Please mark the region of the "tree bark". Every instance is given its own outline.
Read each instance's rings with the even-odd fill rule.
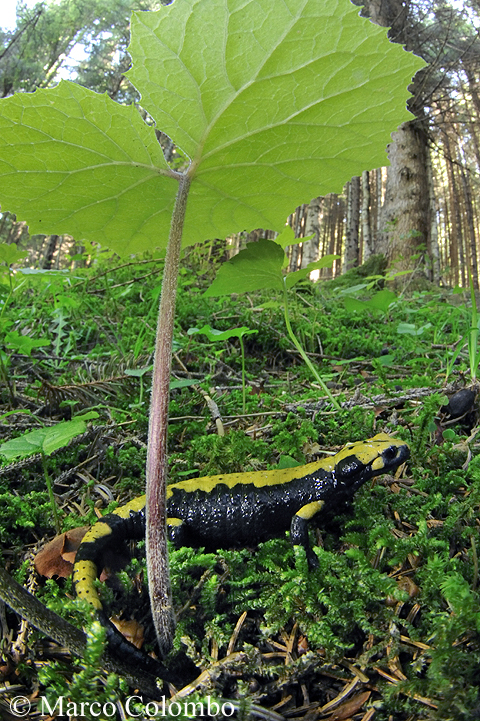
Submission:
[[[57,248],[57,246],[60,236],[58,235],[52,235],[48,236],[47,244],[42,261],[40,265],[41,269],[48,270],[52,268],[54,254]]]
[[[466,287],[465,261],[464,257],[462,233],[462,227],[459,198],[454,166],[452,159],[452,149],[448,132],[444,137],[445,158],[446,164],[449,190],[451,213],[450,252],[450,264],[454,270],[454,284],[461,282],[462,287]]]
[[[346,233],[342,272],[345,272],[351,268],[357,266],[359,261],[359,232],[360,210],[360,176],[355,176],[348,182],[347,205]]]
[[[430,278],[434,283],[439,284],[440,278],[440,254],[438,240],[437,207],[435,192],[433,172],[430,153],[427,153],[427,174],[429,194],[430,218],[430,226],[429,239],[430,237],[429,252],[431,261]]]
[[[319,259],[320,217],[323,200],[322,196],[312,200],[306,209],[305,230],[305,236],[314,235],[313,239],[303,242],[302,266],[305,267],[310,263]]]
[[[362,174],[361,185],[362,194],[361,195],[361,216],[363,243],[363,247],[362,262],[365,263],[373,253],[372,235],[371,228],[371,220],[370,207],[371,203],[370,180],[368,171],[364,171]]]
[[[460,165],[462,185],[463,184],[467,231],[469,240],[470,258],[470,262],[469,267],[473,282],[474,289],[478,290],[478,267],[474,216],[474,212],[472,198],[470,181],[463,160]]]
[[[427,170],[427,155],[428,151],[425,132],[417,122],[411,121],[401,125],[399,129],[392,135],[392,142],[388,147],[388,154],[391,164],[388,171],[384,204],[382,210],[382,230],[386,243],[389,266],[394,271],[413,270],[413,256],[425,250],[428,246],[430,209]]]

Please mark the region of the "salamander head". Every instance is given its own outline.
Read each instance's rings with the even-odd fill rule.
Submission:
[[[338,483],[351,490],[355,490],[366,481],[378,475],[393,471],[408,459],[410,455],[409,446],[402,440],[393,438],[385,434],[379,434],[371,439],[361,442],[348,444],[340,453],[335,456],[335,475]]]

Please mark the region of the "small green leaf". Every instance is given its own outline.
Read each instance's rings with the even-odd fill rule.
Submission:
[[[291,457],[283,454],[280,458],[276,468],[279,469],[294,468],[303,465],[298,461]]]
[[[350,286],[346,288],[340,289],[338,293],[340,295],[352,295],[361,291],[367,288],[369,284],[367,283],[362,283],[352,286]]]
[[[40,339],[33,339],[28,336],[23,335],[16,331],[11,331],[5,334],[5,341],[8,347],[12,348],[17,351],[30,357],[32,349],[50,345],[50,341],[46,338]]]
[[[257,330],[251,330],[247,327],[234,328],[226,331],[222,331],[212,328],[208,325],[204,325],[201,329],[193,328],[188,329],[187,333],[190,335],[199,333],[207,336],[210,341],[214,342],[227,340],[232,337],[241,338],[246,335],[259,333]]]
[[[141,368],[131,369],[125,369],[125,372],[124,370],[125,375],[133,377],[138,377],[136,378],[142,377],[147,373],[152,371],[153,365],[149,365],[151,366]]]
[[[337,255],[328,255],[317,261],[310,263],[305,268],[290,273],[286,276],[285,281],[287,289],[289,289],[299,281],[309,276],[312,271],[319,270],[326,267],[331,267],[336,258],[337,259],[341,257]]]
[[[275,242],[279,245],[284,249],[288,246],[301,243],[306,242],[314,237],[314,234],[304,237],[300,237],[296,238],[293,230],[290,225],[286,225],[284,230],[275,238]]]
[[[178,380],[172,380],[169,385],[169,389],[171,390],[188,387],[194,385],[198,383],[199,382],[193,379],[180,379]]]
[[[387,354],[385,355],[379,356],[376,360],[376,361],[379,365],[383,367],[387,367],[392,365],[395,359],[394,355],[392,354]]]
[[[86,420],[99,416],[96,412],[90,412],[71,421],[60,422],[53,427],[37,429],[27,433],[19,437],[6,442],[0,446],[0,455],[2,455],[8,460],[13,460],[19,457],[27,457],[36,453],[41,453],[49,455],[56,450],[65,446],[75,437],[80,434],[85,432],[86,428]]]
[[[95,411],[88,411],[86,412],[81,414],[75,417],[75,420],[87,421],[90,420],[98,419],[99,417],[99,413]]]
[[[239,253],[231,260],[221,266],[214,281],[203,295],[209,297],[249,292],[268,289],[283,291],[283,277],[282,268],[285,254],[281,247],[273,241],[267,240],[261,240],[257,243],[249,243],[246,248]]]
[[[397,333],[401,334],[405,334],[414,336],[418,335],[416,325],[411,323],[401,322],[397,327]]]
[[[43,428],[34,430],[19,437],[8,441],[0,445],[0,455],[4,456],[9,462],[20,457],[27,457],[42,451],[43,444],[48,428]]]
[[[349,312],[362,312],[368,310],[367,302],[363,301],[348,296],[344,298],[344,305],[345,309]]]
[[[371,299],[364,301],[347,297],[344,300],[344,304],[347,311],[357,311],[359,312],[369,310],[378,310],[386,313],[391,305],[397,298],[394,292],[384,289],[374,294]]]
[[[76,419],[59,423],[52,427],[48,428],[42,445],[42,450],[45,455],[49,455],[56,450],[65,446],[75,437],[85,432],[86,428],[86,421],[77,418]]]
[[[386,313],[388,310],[391,304],[397,300],[397,297],[395,293],[387,289],[383,289],[374,294],[371,299],[366,302],[368,306],[382,311]]]
[[[418,336],[422,335],[424,331],[431,327],[431,323],[424,324],[422,327],[417,328],[415,324],[407,323],[402,321],[397,327],[397,333],[402,334],[406,334],[414,336]]]
[[[258,306],[258,308],[263,309],[276,309],[281,308],[283,307],[281,302],[279,301],[272,300],[270,301],[262,302],[260,306]]]
[[[8,244],[4,243],[0,243],[0,263],[4,263],[9,266],[27,257],[28,253],[24,251],[18,251],[15,243]]]

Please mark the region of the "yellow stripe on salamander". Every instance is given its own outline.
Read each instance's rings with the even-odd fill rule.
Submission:
[[[310,520],[318,513],[319,513],[325,504],[324,501],[314,501],[305,505],[296,512],[297,516],[306,520]]]
[[[91,561],[78,561],[74,567],[73,580],[76,590],[77,597],[88,602],[97,610],[102,610],[103,606],[101,602],[95,586],[98,576],[98,570],[96,564]]]
[[[366,441],[348,443],[341,451],[334,455],[315,462],[293,468],[226,474],[194,478],[172,484],[167,487],[167,500],[173,495],[174,488],[189,493],[193,493],[197,491],[212,492],[220,483],[231,489],[240,484],[245,485],[251,484],[260,488],[271,485],[278,485],[288,483],[298,478],[302,478],[321,469],[328,473],[334,471],[336,464],[352,455],[356,456],[362,464],[367,465],[371,462],[373,470],[381,470],[384,464],[380,454],[384,450],[395,444],[399,446],[405,445],[403,441],[394,439],[383,432]]]

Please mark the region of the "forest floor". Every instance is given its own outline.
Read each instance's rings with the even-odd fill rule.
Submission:
[[[347,506],[334,507],[311,533],[320,568],[309,572],[304,553],[294,552],[285,533],[254,548],[206,552],[202,549],[172,548],[170,560],[174,605],[178,621],[175,646],[165,663],[179,678],[165,693],[173,699],[156,714],[195,719],[208,698],[214,718],[385,721],[480,719],[480,631],[478,550],[479,542],[480,466],[477,399],[478,323],[470,293],[437,288],[401,295],[353,270],[338,282],[300,283],[290,292],[289,313],[294,332],[339,406],[335,408],[304,364],[286,331],[282,307],[273,293],[215,299],[203,297],[211,272],[202,258],[190,255],[181,272],[176,325],[169,426],[169,479],[173,482],[202,476],[305,464],[339,451],[345,444],[385,432],[410,444],[411,459],[393,475],[384,475],[363,486]],[[148,260],[121,264],[112,260],[90,270],[20,276],[3,296],[4,308],[0,317],[2,392],[1,443],[53,427],[61,436],[42,455],[30,436],[31,449],[14,452],[7,445],[0,473],[0,545],[4,567],[48,607],[88,632],[89,648],[83,659],[72,656],[5,607],[1,617],[0,714],[4,718],[81,718],[119,718],[154,718],[148,695],[130,687],[102,665],[102,634],[89,611],[75,600],[70,571],[80,536],[73,529],[90,527],[99,516],[143,493],[152,355],[162,264]],[[132,548],[127,570],[103,573],[103,603],[126,633],[143,639],[142,648],[155,653],[141,542]],[[232,334],[215,342],[195,330],[206,326]],[[243,373],[238,327],[244,329],[245,368]],[[38,553],[58,534],[58,545],[39,558]],[[86,416],[71,433],[61,425]]]

